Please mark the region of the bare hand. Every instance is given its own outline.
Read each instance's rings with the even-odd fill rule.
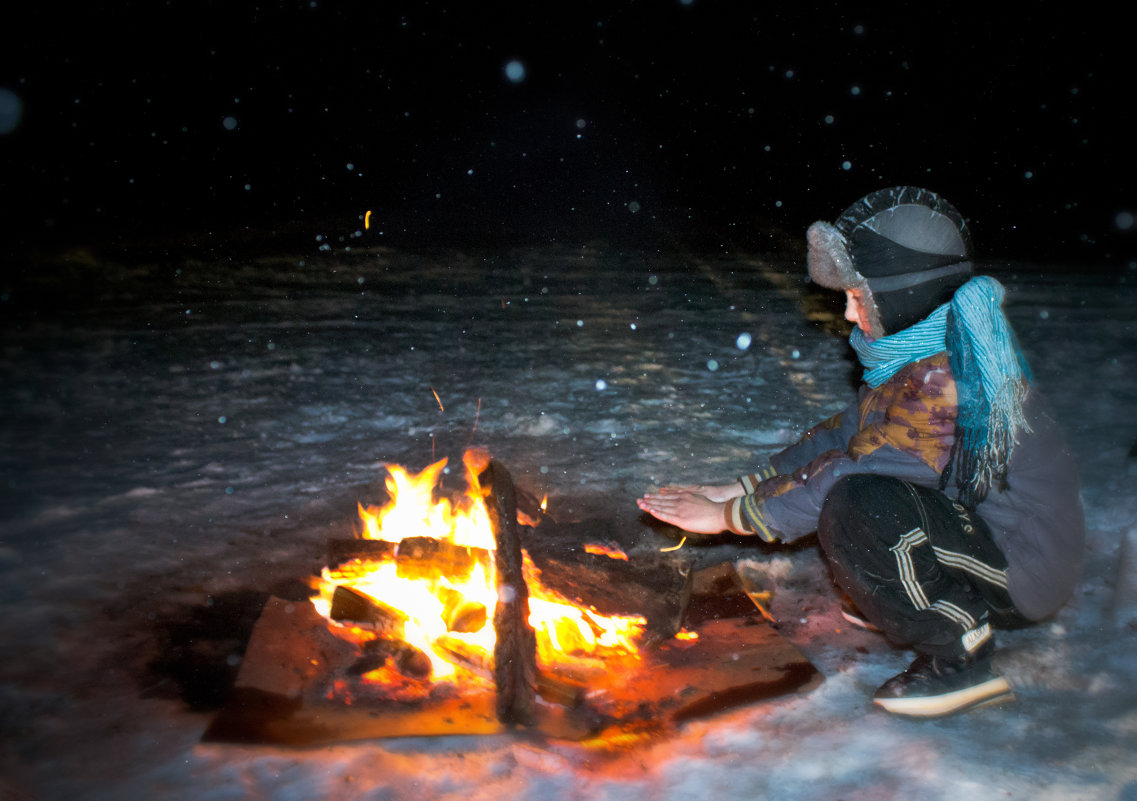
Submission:
[[[741,484],[737,481],[729,484],[721,485],[666,486],[660,489],[660,494],[693,493],[702,495],[710,500],[718,502],[724,502],[743,495],[744,491]]]
[[[713,534],[726,530],[724,503],[711,500],[705,495],[682,488],[668,487],[655,494],[649,493],[636,500],[639,508],[666,522],[693,533]]]

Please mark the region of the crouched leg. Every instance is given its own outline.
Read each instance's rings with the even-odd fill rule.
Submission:
[[[886,476],[855,474],[835,483],[824,504],[818,527],[819,539],[837,582],[868,619],[894,642],[913,647],[920,655],[909,670],[884,685],[874,700],[893,712],[925,716],[941,715],[1011,696],[1009,685],[990,671],[990,657],[994,647],[988,622],[989,609],[1013,608],[1006,593],[1006,562],[982,520],[938,492]]]

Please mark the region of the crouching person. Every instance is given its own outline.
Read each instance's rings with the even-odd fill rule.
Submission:
[[[970,233],[958,211],[934,192],[912,187],[895,187],[870,194],[847,209],[833,225],[819,221],[808,228],[808,270],[814,283],[846,293],[846,318],[855,325],[849,340],[865,372],[858,396],[844,411],[814,428],[758,472],[727,485],[668,487],[638,499],[641,510],[696,534],[732,531],[783,543],[816,531],[837,582],[856,606],[846,617],[917,651],[914,662],[876,691],[874,702],[892,713],[932,718],[1011,698],[1011,686],[991,669],[995,628],[1027,625],[1051,616],[1070,598],[1080,574],[1086,533],[1075,463],[1051,414],[1031,382],[1030,372],[1002,310],[1003,288],[994,278],[973,275]]]

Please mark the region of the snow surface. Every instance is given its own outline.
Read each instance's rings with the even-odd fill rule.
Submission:
[[[489,253],[314,246],[302,255],[205,259],[174,255],[132,260],[79,250],[33,266],[3,295],[0,600],[0,798],[58,799],[593,799],[1137,799],[1137,459],[1126,456],[1137,435],[1137,269],[990,265],[1008,287],[1008,313],[1082,460],[1089,531],[1086,578],[1072,602],[1051,622],[1001,636],[1001,668],[1015,685],[1018,702],[936,722],[910,722],[873,709],[867,699],[880,683],[906,666],[912,655],[844,624],[816,546],[767,549],[732,540],[702,547],[709,560],[729,558],[776,593],[772,609],[784,632],[827,677],[816,690],[689,723],[675,736],[615,754],[512,736],[388,740],[300,750],[198,743],[237,665],[258,600],[318,568],[327,532],[352,520],[356,501],[372,499],[385,461],[423,468],[435,454],[456,456],[470,442],[487,446],[528,490],[550,493],[550,507],[635,521],[634,496],[667,481],[726,480],[746,470],[846,403],[855,377],[838,298],[807,287],[800,257],[625,250],[592,243]],[[233,627],[227,638],[192,628],[212,609]],[[178,663],[211,648],[212,660]]]

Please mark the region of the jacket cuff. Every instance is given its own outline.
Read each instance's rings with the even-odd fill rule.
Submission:
[[[766,465],[756,473],[741,476],[738,480],[746,494],[752,494],[756,491],[758,484],[777,475],[777,471],[770,465]]]
[[[731,499],[724,504],[724,520],[726,529],[736,534],[745,535],[753,535],[754,531],[747,525],[745,518],[741,512],[741,506],[742,498],[738,497]]]
[[[770,543],[777,542],[778,538],[767,525],[761,507],[761,502],[753,493],[742,497],[732,499],[726,503],[724,513],[727,528],[734,533],[744,535],[756,535],[764,541]]]

